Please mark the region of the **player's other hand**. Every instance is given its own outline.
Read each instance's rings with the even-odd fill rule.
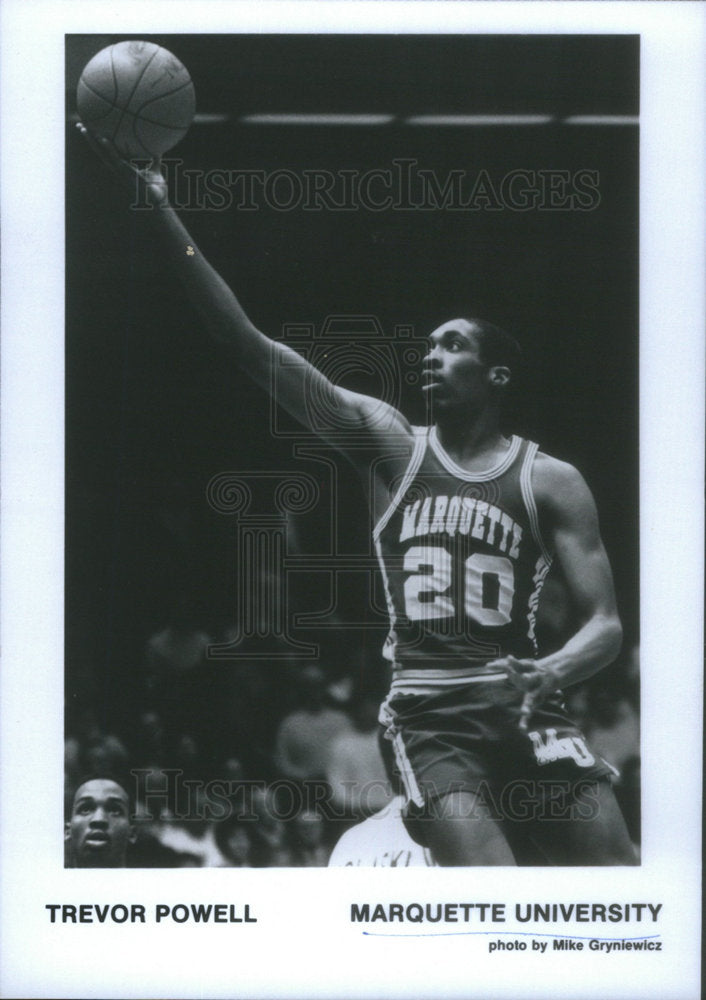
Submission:
[[[76,127],[91,148],[125,187],[135,196],[136,204],[143,206],[162,207],[168,204],[168,193],[166,181],[161,171],[160,160],[153,160],[147,168],[139,169],[123,158],[110,140],[96,136],[80,121]]]
[[[519,728],[523,731],[527,731],[529,718],[536,707],[551,693],[559,686],[552,672],[543,668],[534,659],[519,659],[510,655],[489,662],[486,666],[495,669],[504,670],[507,680],[515,687],[525,693],[520,712]]]

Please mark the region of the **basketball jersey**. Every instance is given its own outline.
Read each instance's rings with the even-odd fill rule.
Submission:
[[[535,618],[541,588],[552,560],[542,540],[531,482],[532,468],[538,445],[513,435],[509,449],[493,469],[471,474],[455,463],[443,449],[433,428],[414,428],[414,446],[410,462],[389,506],[374,529],[373,536],[383,578],[391,625],[384,652],[393,664],[393,690],[416,693],[473,680],[485,680],[501,672],[485,666],[499,656],[536,657]]]

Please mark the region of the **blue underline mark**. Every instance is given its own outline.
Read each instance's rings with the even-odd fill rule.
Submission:
[[[659,938],[661,934],[645,935],[634,937],[601,937],[596,935],[584,936],[568,934],[551,934],[503,930],[483,931],[438,931],[399,933],[374,932],[363,930],[363,936],[396,937],[455,936],[489,935],[494,936],[527,936],[535,938],[543,937],[560,939],[583,940],[591,940],[609,942],[621,942],[649,940]]]

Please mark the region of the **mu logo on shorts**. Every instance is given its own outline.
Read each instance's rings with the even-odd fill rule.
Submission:
[[[568,736],[557,738],[556,729],[549,728],[545,731],[544,740],[541,733],[536,731],[529,732],[528,736],[532,740],[534,753],[538,764],[542,765],[566,758],[572,758],[579,767],[590,767],[595,763],[595,759],[580,736]]]

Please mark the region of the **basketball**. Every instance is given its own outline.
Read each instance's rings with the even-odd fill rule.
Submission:
[[[123,157],[155,158],[172,148],[185,134],[193,118],[195,107],[194,88],[187,69],[171,52],[153,43],[144,41],[127,41],[114,44],[99,51],[83,69],[77,86],[77,108],[81,121],[94,135],[111,140]]]

